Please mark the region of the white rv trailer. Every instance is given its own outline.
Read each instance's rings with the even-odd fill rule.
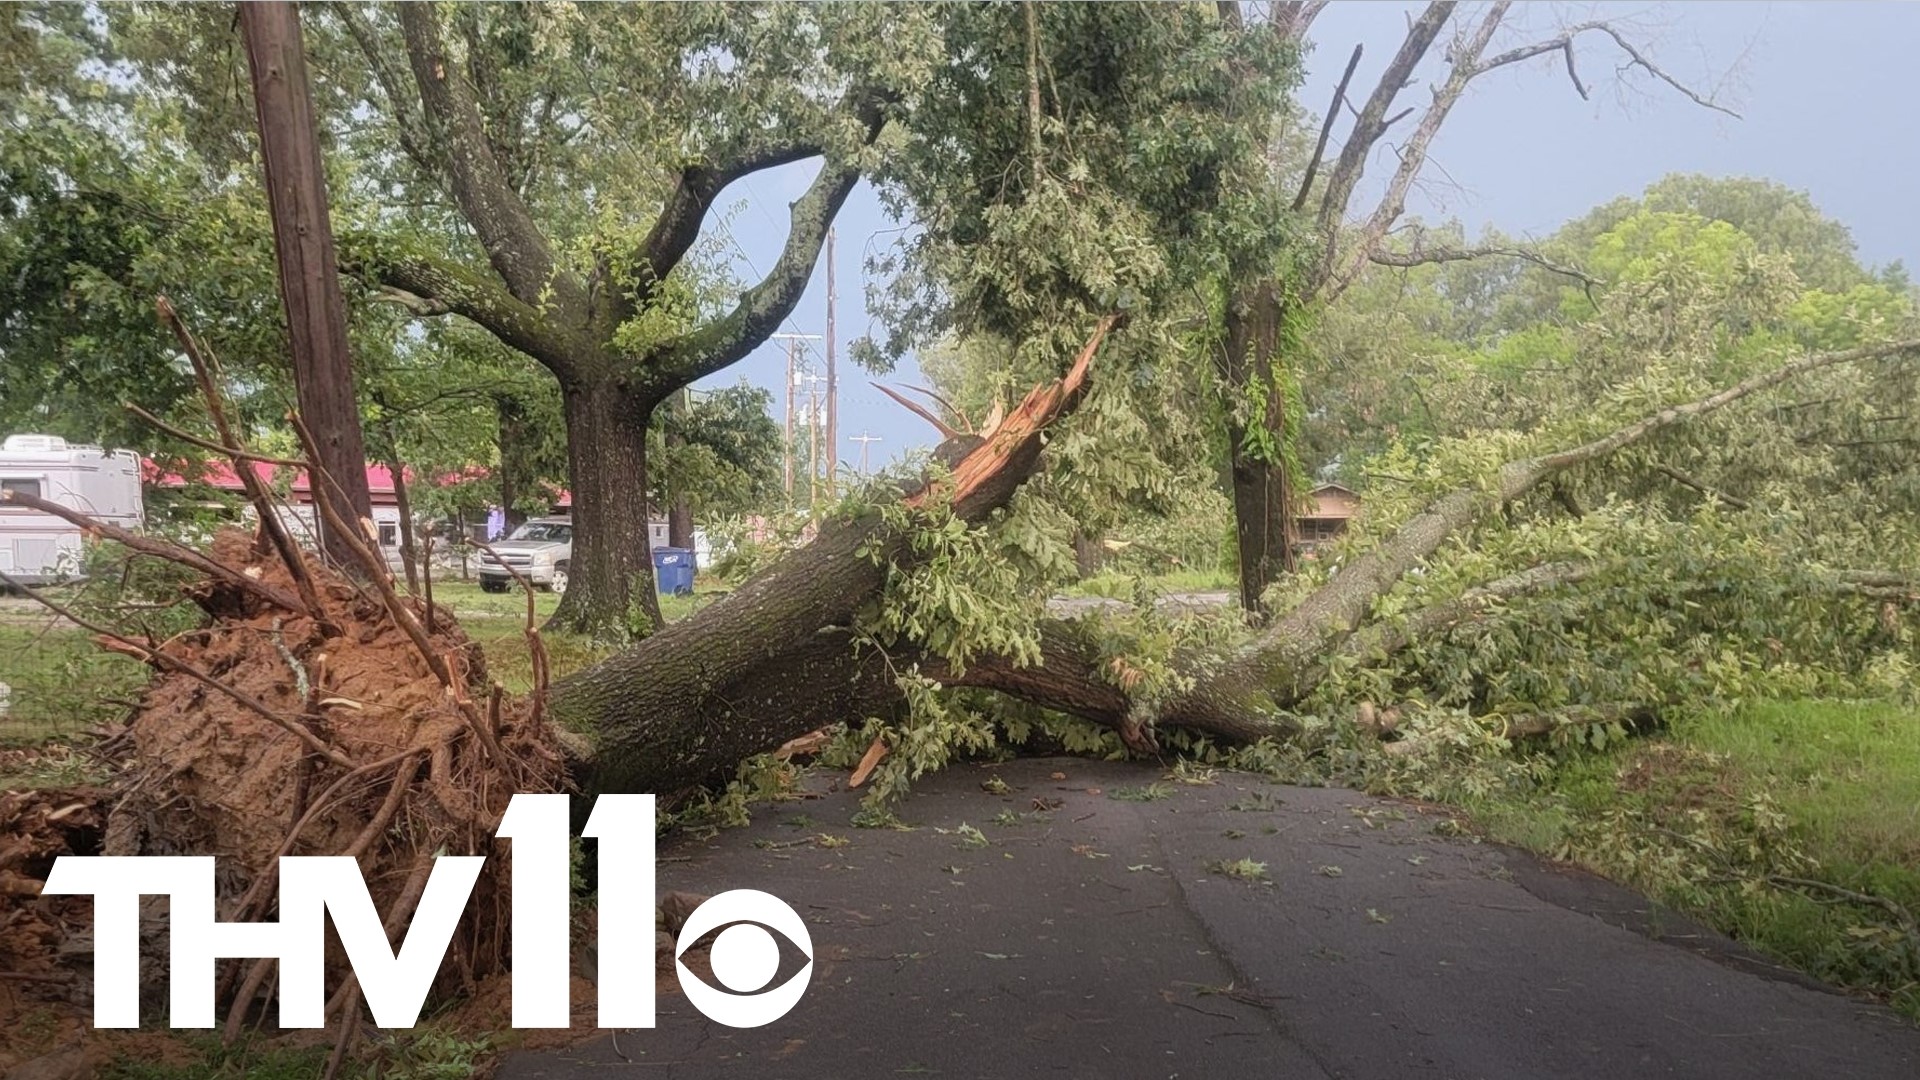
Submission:
[[[58,504],[110,524],[136,529],[143,523],[142,461],[135,452],[71,444],[57,435],[9,435],[0,446],[0,490],[23,492]],[[0,570],[23,584],[44,584],[77,576],[81,568],[82,532],[78,527],[53,515],[0,501]]]

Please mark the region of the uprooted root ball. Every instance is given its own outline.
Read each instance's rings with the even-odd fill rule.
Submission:
[[[283,610],[232,584],[201,587],[195,598],[209,614],[208,624],[156,646],[177,665],[161,662],[123,731],[108,742],[118,768],[111,789],[82,809],[92,829],[82,841],[109,855],[217,854],[217,914],[223,920],[275,919],[278,855],[354,855],[390,930],[406,925],[436,854],[504,855],[492,835],[513,793],[565,791],[566,771],[559,742],[526,703],[509,701],[489,684],[482,652],[447,615],[408,597],[398,601],[420,624],[451,685],[443,683],[377,590],[310,562],[308,567],[330,627],[306,612]],[[504,967],[507,954],[508,860],[489,858],[451,947],[437,992],[460,990]],[[220,1005],[234,1021],[270,1018],[270,961],[224,961],[219,978]],[[213,543],[213,558],[289,595],[295,588],[289,569],[238,531],[227,531]],[[39,897],[47,918],[33,957],[7,957],[13,963],[87,952],[85,901],[55,909]],[[347,993],[344,957],[329,962],[329,1022],[337,1020]],[[91,979],[76,971],[70,996],[84,1000]],[[159,992],[165,983],[157,967],[142,974]],[[73,851],[69,829],[59,841]]]

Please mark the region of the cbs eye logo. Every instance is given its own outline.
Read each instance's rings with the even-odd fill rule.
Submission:
[[[713,895],[692,912],[680,930],[675,947],[675,965],[682,991],[699,1011],[716,1022],[736,1028],[757,1028],[781,1018],[797,1004],[809,984],[814,964],[810,934],[798,914],[781,899],[759,890],[737,889]],[[710,987],[688,968],[683,958],[695,943],[716,929],[721,929],[709,951],[713,976],[725,989]],[[807,960],[781,987],[766,989],[780,966],[780,948],[768,927],[785,935]]]

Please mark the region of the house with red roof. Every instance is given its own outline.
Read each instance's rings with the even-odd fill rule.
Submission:
[[[284,494],[279,516],[290,532],[311,544],[320,526],[311,478],[306,470],[251,461],[250,466],[272,491]],[[397,566],[400,561],[399,543],[402,523],[392,471],[385,466],[371,465],[365,469],[374,525],[382,551],[389,563]],[[240,477],[227,461],[204,462],[198,476],[192,478],[164,469],[150,459],[143,462],[144,478],[149,487],[180,490],[198,483],[243,499],[245,489]],[[410,483],[413,477],[410,469],[404,476]]]

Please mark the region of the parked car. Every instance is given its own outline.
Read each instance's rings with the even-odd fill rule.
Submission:
[[[569,519],[563,517],[531,518],[514,530],[507,538],[491,545],[497,556],[482,552],[476,569],[480,586],[486,592],[505,592],[513,585],[516,572],[534,584],[561,595],[567,589],[573,527]]]

